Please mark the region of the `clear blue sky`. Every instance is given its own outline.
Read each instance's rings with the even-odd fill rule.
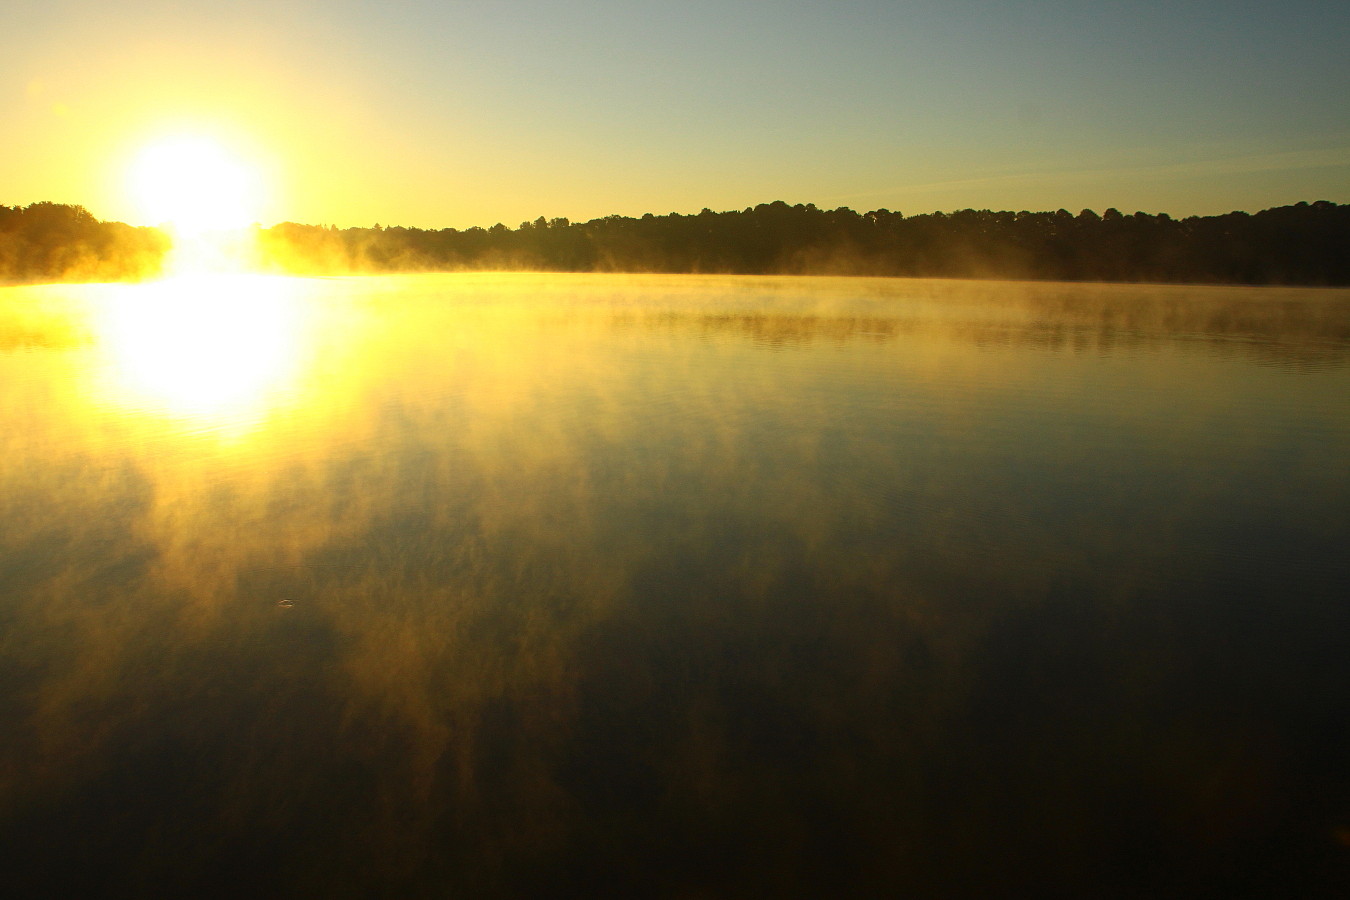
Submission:
[[[460,227],[535,218],[739,208],[770,200],[902,210],[1096,208],[1205,214],[1320,199],[1350,203],[1350,2],[1069,2],[880,2],[876,0],[492,2],[285,2],[55,1],[5,13],[0,110],[9,132],[0,149],[0,203],[77,202],[104,218],[132,218],[117,168],[137,144],[182,127],[216,133],[266,170],[274,188],[263,220]]]

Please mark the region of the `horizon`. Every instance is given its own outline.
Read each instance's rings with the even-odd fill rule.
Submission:
[[[1254,215],[1273,210],[1328,203],[1334,206],[1350,205],[1350,201],[1341,201],[1320,197],[1315,199],[1300,199],[1259,209],[1233,209],[1211,214],[1180,215],[1168,210],[1133,210],[1118,206],[1109,206],[1099,209],[1088,207],[1076,210],[1062,205],[1054,208],[1013,210],[971,206],[956,208],[908,211],[879,207],[869,209],[849,206],[827,207],[811,202],[765,201],[740,208],[716,209],[706,206],[691,212],[671,211],[658,213],[653,211],[634,214],[611,213],[586,219],[575,219],[565,216],[540,215],[512,224],[500,221],[489,224],[476,223],[461,227],[410,225],[390,220],[379,219],[369,224],[341,224],[326,222],[309,222],[285,219],[266,224],[257,221],[218,230],[223,232],[272,229],[287,224],[306,227],[366,230],[398,228],[426,231],[488,229],[501,225],[514,232],[543,218],[550,223],[563,218],[571,225],[582,225],[614,217],[641,219],[649,215],[658,218],[671,216],[694,217],[707,210],[716,215],[750,212],[759,207],[782,203],[789,208],[806,207],[829,213],[843,209],[862,216],[875,212],[887,212],[906,219],[937,215],[948,216],[963,212],[1052,214],[1064,209],[1076,217],[1087,211],[1100,217],[1113,209],[1126,218],[1140,213],[1152,217],[1166,216],[1175,220],[1215,218],[1233,214]],[[167,231],[171,230],[171,223],[165,222],[143,224],[102,217],[98,212],[81,203],[44,199],[26,203],[0,205],[15,210],[46,203],[59,206],[83,209],[100,222]]]
[[[0,207],[0,273],[17,279],[136,280],[157,275],[231,271],[264,271],[297,274],[354,274],[402,271],[491,270],[853,275],[1090,281],[1350,285],[1350,271],[1340,250],[1350,224],[1350,206],[1322,200],[1211,217],[1183,218],[1108,208],[1103,212],[961,210],[910,215],[886,210],[862,211],[774,201],[741,210],[632,217],[612,216],[581,222],[541,216],[512,228],[500,222],[489,227],[428,229],[392,224],[340,228],[325,224],[227,225],[236,208],[228,191],[219,205],[209,186],[182,204],[173,189],[155,194],[176,211],[176,219],[158,229],[101,221],[85,208],[47,202],[19,208]]]

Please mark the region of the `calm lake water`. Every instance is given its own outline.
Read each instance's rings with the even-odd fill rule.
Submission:
[[[0,845],[7,896],[324,896],[1341,895],[1350,883],[1350,291],[846,279],[469,275],[334,279],[207,278],[145,285],[0,288]]]

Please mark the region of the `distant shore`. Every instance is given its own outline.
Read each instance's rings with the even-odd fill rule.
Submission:
[[[285,222],[269,228],[254,227],[254,266],[264,271],[298,274],[355,274],[507,270],[551,272],[832,275],[968,278],[1044,281],[1317,286],[1350,286],[1350,205],[1323,201],[1298,203],[1257,212],[1177,219],[1165,214],[1057,210],[1053,212],[966,210],[909,216],[883,209],[859,213],[845,207],[830,210],[779,201],[737,211],[606,217],[576,224],[561,218],[461,230],[373,226],[346,228]],[[162,273],[173,242],[163,230],[98,220],[82,207],[42,202],[23,207],[0,207],[0,284],[70,281],[142,280]]]

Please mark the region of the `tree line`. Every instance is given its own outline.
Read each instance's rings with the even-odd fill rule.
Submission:
[[[1107,281],[1333,285],[1350,285],[1350,206],[1320,200],[1249,213],[1175,219],[1166,214],[1104,212],[963,210],[907,216],[883,208],[859,214],[846,206],[831,210],[779,201],[741,210],[629,217],[614,215],[580,223],[541,217],[514,227],[424,229],[382,226],[345,228],[283,223],[256,232],[262,266],[275,270],[307,274],[514,269],[539,271],[853,275]],[[156,272],[170,243],[159,230],[96,221],[84,208],[41,203],[24,208],[0,207],[0,279],[140,277]]]
[[[59,204],[44,201],[21,207],[0,206],[0,282],[95,281],[136,280],[154,276],[160,272],[170,244],[168,236],[157,229],[98,220],[82,206]]]
[[[1104,212],[1000,212],[973,209],[909,216],[883,209],[860,213],[844,207],[832,210],[779,201],[737,211],[627,217],[615,215],[580,223],[541,217],[512,229],[500,224],[486,228],[428,230],[401,227],[337,228],[283,223],[260,233],[270,258],[297,272],[524,269],[545,271],[857,275],[1111,281],[1350,285],[1350,206],[1321,201],[1246,213],[1175,219],[1166,214]]]

